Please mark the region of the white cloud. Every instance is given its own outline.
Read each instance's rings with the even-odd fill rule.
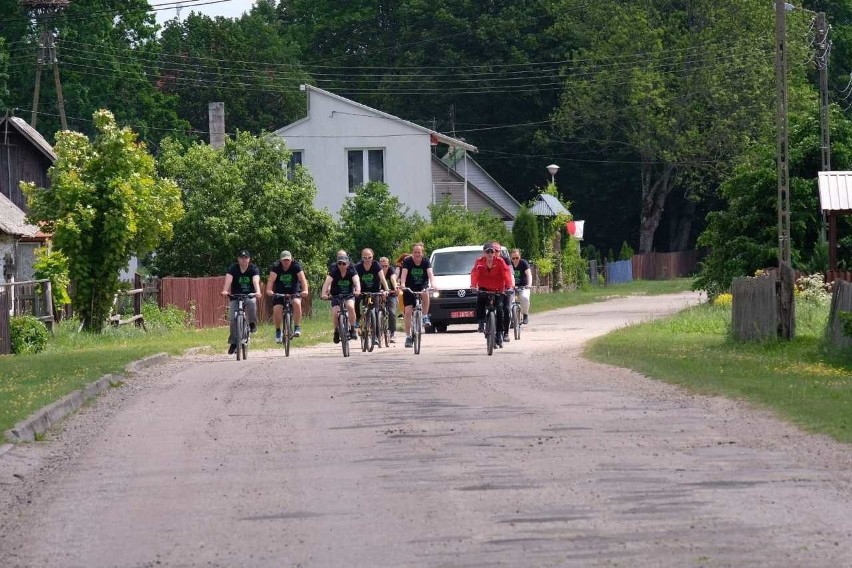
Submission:
[[[206,4],[212,0],[186,0],[184,7],[180,9],[179,16],[181,20],[185,19],[190,13],[194,12],[203,14],[213,17],[220,16],[230,18],[238,18],[244,13],[250,10],[254,3],[253,0],[230,0],[222,2]],[[176,17],[178,13],[177,9],[171,8],[169,9],[156,11],[157,22],[161,24]],[[166,0],[156,0],[148,2],[154,7],[158,4],[163,4]]]

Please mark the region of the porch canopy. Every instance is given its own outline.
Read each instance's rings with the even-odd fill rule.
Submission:
[[[837,270],[837,225],[836,221],[839,216],[852,215],[852,171],[826,171],[818,173],[818,181],[820,204],[821,210],[825,213],[828,226],[829,254],[829,270],[833,271]]]

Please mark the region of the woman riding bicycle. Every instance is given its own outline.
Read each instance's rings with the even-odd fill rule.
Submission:
[[[510,252],[510,256],[511,264],[510,269],[513,271],[516,287],[524,287],[521,291],[519,300],[521,307],[523,324],[528,324],[528,316],[530,308],[530,291],[529,287],[532,283],[531,269],[529,263],[521,257],[520,249],[514,247]]]
[[[485,253],[484,257],[477,260],[471,272],[471,289],[487,292],[494,292],[499,295],[494,299],[499,323],[496,336],[496,344],[501,347],[505,338],[507,339],[509,327],[509,314],[506,308],[506,297],[503,293],[513,287],[513,279],[506,263],[499,255],[499,248],[495,248],[494,243],[487,243],[483,248]],[[476,315],[479,325],[479,332],[484,332],[485,316],[485,307],[488,300],[486,293],[477,296]]]
[[[348,313],[350,325],[349,338],[353,340],[357,338],[354,326],[355,319],[354,296],[360,295],[360,280],[354,267],[350,264],[348,256],[344,250],[338,251],[336,263],[331,266],[322,287],[321,299],[331,299],[332,305],[332,324],[334,328],[334,343],[339,343],[341,339],[337,326],[337,318],[342,303]]]

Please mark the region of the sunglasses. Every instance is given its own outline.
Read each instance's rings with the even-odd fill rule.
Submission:
[[[494,254],[495,251],[493,249],[489,249],[484,252],[487,254]]]
[[[362,260],[372,260],[373,257],[367,256],[363,257],[362,256]]]
[[[520,257],[512,257],[512,260],[520,260]]]
[[[347,262],[343,261],[338,261],[337,264],[339,266],[344,266],[348,264]]]

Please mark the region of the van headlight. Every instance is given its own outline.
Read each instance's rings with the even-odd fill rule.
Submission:
[[[434,298],[439,298],[440,296],[440,291],[434,290],[433,292],[432,290],[431,297]]]

